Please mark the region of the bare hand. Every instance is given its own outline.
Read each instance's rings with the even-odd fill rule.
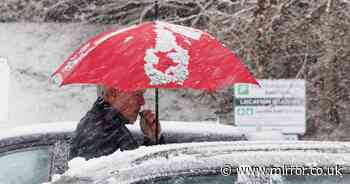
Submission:
[[[158,130],[157,135],[158,139],[161,131],[161,128],[159,122],[160,121],[156,122],[156,120],[155,114],[150,110],[144,110],[140,113],[142,114],[141,116],[140,125],[143,132],[145,136],[153,140],[155,139],[156,125],[157,122],[158,125]]]

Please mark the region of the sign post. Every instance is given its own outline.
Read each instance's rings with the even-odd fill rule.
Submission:
[[[9,88],[9,84],[10,70],[6,58],[0,57],[0,83],[1,87],[0,94],[0,122],[7,122],[8,120],[8,116],[9,110],[8,106]]]
[[[289,135],[289,139],[294,139],[290,135],[304,134],[306,126],[305,93],[305,80],[287,79],[283,79],[281,80],[260,80],[258,81],[261,87],[255,85],[245,84],[236,84],[234,87],[234,119],[236,126],[244,128],[253,131],[278,131],[284,134]]]

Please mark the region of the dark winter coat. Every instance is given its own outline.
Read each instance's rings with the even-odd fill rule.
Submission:
[[[130,122],[115,110],[107,103],[101,98],[98,98],[94,104],[92,108],[80,121],[74,133],[71,145],[70,152],[70,159],[77,157],[83,157],[87,159],[91,159],[92,158],[110,154],[114,152],[118,149],[122,150],[129,150],[138,148],[139,146],[135,139],[125,125]],[[148,146],[154,144],[151,140],[145,137],[144,141],[144,145]],[[160,142],[164,144],[164,140],[162,137]]]

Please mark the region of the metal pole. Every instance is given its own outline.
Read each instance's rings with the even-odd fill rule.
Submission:
[[[156,122],[155,137],[156,143],[157,145],[159,141],[158,138],[158,134],[157,134],[159,130],[158,121],[160,124],[159,119],[159,97],[158,88],[155,88],[155,98],[156,102],[155,103],[155,108]],[[159,1],[155,0],[155,5],[154,9],[155,7],[155,12],[154,17],[156,21],[158,18],[158,2]]]
[[[155,108],[156,122],[155,139],[156,137],[155,141],[156,139],[156,144],[158,144],[159,140],[158,141],[158,136],[157,134],[159,130],[158,121],[159,123],[159,105],[158,107],[159,101],[158,92],[158,88],[155,88]]]
[[[155,0],[155,20],[158,20],[158,0]]]

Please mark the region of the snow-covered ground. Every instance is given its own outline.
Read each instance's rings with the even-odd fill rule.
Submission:
[[[29,23],[2,23],[0,26],[0,57],[8,58],[8,62],[11,71],[10,75],[9,94],[9,120],[5,123],[0,121],[0,128],[10,127],[41,122],[70,121],[78,121],[85,113],[90,108],[96,97],[96,90],[94,86],[71,85],[60,88],[51,84],[49,79],[52,73],[73,51],[90,37],[108,28],[108,26],[79,24],[61,24],[47,23],[43,24]],[[169,120],[192,121],[216,120],[217,102],[205,98],[200,100],[193,98],[198,97],[199,93],[195,91],[194,92],[170,90],[160,90],[160,119]],[[153,90],[148,90],[148,94],[146,94],[146,102],[150,105],[147,107],[153,107],[154,101],[154,97]]]

